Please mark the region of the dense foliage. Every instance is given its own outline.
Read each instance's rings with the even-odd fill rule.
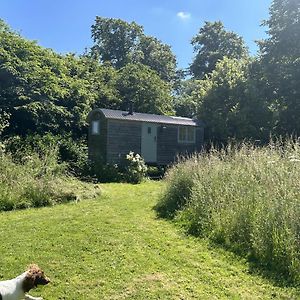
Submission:
[[[232,32],[227,32],[220,22],[206,23],[192,41],[195,49],[196,56],[190,67],[192,78],[182,84],[175,101],[176,110],[186,116],[196,116],[206,122],[206,139],[219,143],[224,143],[230,138],[242,139],[247,138],[259,140],[263,143],[268,142],[270,134],[275,135],[299,135],[300,79],[299,67],[300,53],[300,40],[299,36],[300,30],[300,2],[296,0],[273,0],[270,10],[270,19],[264,22],[268,29],[268,38],[259,42],[260,50],[259,56],[249,59],[243,40]]]
[[[108,62],[118,69],[124,67],[128,64],[137,63],[141,63],[147,66],[153,70],[165,81],[172,82],[176,76],[176,58],[172,52],[170,47],[153,37],[145,35],[143,31],[143,27],[134,22],[130,23],[119,19],[105,18],[97,16],[94,25],[92,25],[92,36],[94,41],[94,45],[91,49],[91,55],[99,60],[103,63]]]
[[[0,109],[1,113],[0,124],[1,133],[6,127],[4,135],[23,135],[49,132],[58,135],[71,134],[75,139],[84,137],[86,130],[86,116],[93,107],[104,107],[116,109],[127,109],[129,100],[136,102],[135,108],[140,111],[158,113],[171,113],[173,110],[170,84],[160,78],[157,72],[142,64],[129,64],[118,70],[108,64],[101,64],[88,55],[77,57],[71,54],[63,56],[55,53],[51,50],[42,48],[34,42],[26,40],[1,23],[0,38]]]
[[[161,80],[156,72],[149,68],[149,67],[142,64],[129,64],[118,71],[118,74],[116,82],[116,87],[124,101],[121,107],[123,110],[127,110],[129,101],[134,102],[134,111],[157,114],[170,114],[174,113],[173,108],[173,99],[171,95],[171,86],[166,82]]]
[[[51,132],[55,134],[70,132],[76,136],[82,136],[84,129],[86,116],[94,104],[104,105],[108,103],[112,106],[119,101],[115,90],[111,89],[110,82],[115,74],[111,67],[101,66],[96,66],[85,58],[81,59],[71,55],[61,56],[50,50],[40,47],[34,42],[28,41],[9,30],[0,31],[0,108],[5,112],[10,114],[10,125],[7,129],[6,134],[19,134]]]
[[[206,138],[221,143],[225,143],[231,137],[239,140],[255,138],[266,142],[269,138],[271,130],[272,112],[267,104],[261,96],[258,87],[258,82],[253,80],[256,62],[252,62],[248,60],[244,60],[230,59],[226,57],[218,62],[210,77],[198,82],[199,87],[197,91],[193,96],[199,105],[197,113],[200,118],[205,120],[206,124]]]
[[[194,48],[194,52],[196,53],[194,60],[191,65],[190,70],[193,77],[197,79],[201,79],[210,74],[215,68],[217,62],[225,57],[239,59],[247,57],[248,54],[247,49],[242,38],[235,33],[226,31],[222,22],[218,21],[219,22],[205,22],[205,25],[200,29],[198,34],[192,39],[192,44]]]
[[[261,53],[261,61],[265,76],[268,84],[267,89],[271,103],[275,108],[278,115],[276,120],[275,127],[276,132],[283,134],[287,133],[292,134],[300,134],[300,124],[299,120],[300,110],[300,53],[300,2],[297,0],[274,0],[270,9],[270,19],[264,23],[269,27],[268,31],[269,37],[260,43]]]

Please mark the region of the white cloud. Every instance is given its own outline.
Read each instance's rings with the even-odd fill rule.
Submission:
[[[181,19],[182,20],[187,20],[191,18],[191,14],[187,12],[181,12],[183,11],[177,13],[177,17]]]

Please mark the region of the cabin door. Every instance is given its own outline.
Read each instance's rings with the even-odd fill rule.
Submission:
[[[141,154],[145,161],[145,162],[150,163],[156,163],[157,161],[157,126],[156,124],[146,123],[142,123],[142,129],[141,150]]]

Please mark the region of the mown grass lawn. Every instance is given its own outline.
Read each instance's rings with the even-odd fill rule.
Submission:
[[[32,294],[41,295],[46,299],[218,299],[300,299],[300,293],[297,289],[276,286],[266,279],[250,273],[246,262],[225,251],[213,248],[204,241],[184,235],[170,222],[156,218],[153,208],[164,184],[160,182],[147,182],[139,185],[119,184],[103,184],[103,195],[96,199],[61,205],[48,208],[34,209],[4,213],[0,213],[0,280],[12,277],[22,272],[25,266],[33,262],[42,266],[48,276],[52,279],[52,283],[45,287],[35,290]]]

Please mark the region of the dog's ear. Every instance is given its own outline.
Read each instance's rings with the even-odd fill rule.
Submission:
[[[31,289],[35,287],[35,277],[32,273],[28,272],[27,273],[24,279],[22,288],[25,293],[29,292]]]

